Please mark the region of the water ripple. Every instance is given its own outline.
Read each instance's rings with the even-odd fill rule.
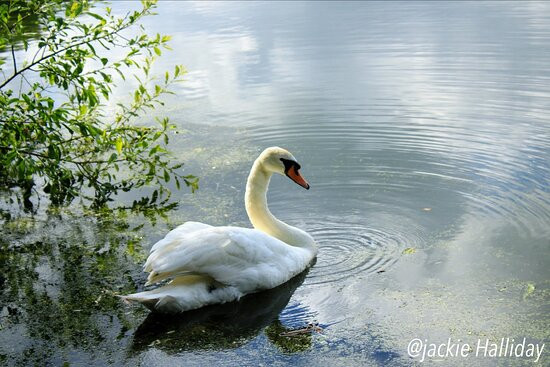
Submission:
[[[315,239],[319,247],[319,252],[315,266],[311,269],[305,282],[304,286],[338,282],[359,275],[365,275],[387,271],[399,258],[403,250],[408,247],[416,247],[420,243],[422,235],[418,233],[418,228],[408,228],[408,233],[391,224],[400,219],[387,220],[386,227],[377,221],[369,221],[357,216],[351,216],[347,218],[340,218],[326,217],[321,220],[308,220],[300,225],[308,231]]]
[[[400,199],[399,207],[412,209],[422,205],[418,200],[419,193],[424,193],[427,201],[432,201],[429,195],[441,197],[439,204],[464,208],[471,214],[503,221],[531,233],[550,234],[550,197],[549,193],[550,167],[547,160],[550,149],[550,139],[546,125],[532,122],[521,124],[508,124],[502,121],[479,124],[473,119],[459,121],[416,111],[412,108],[401,111],[390,101],[380,101],[371,105],[332,105],[330,110],[310,113],[303,120],[294,116],[292,123],[284,121],[274,124],[247,126],[247,133],[254,144],[287,146],[294,147],[314,145],[315,152],[307,149],[303,153],[298,150],[297,155],[306,154],[304,170],[308,171],[308,165],[313,167],[312,185],[317,197],[337,196],[349,205],[360,205],[352,199],[371,199],[381,203],[393,203],[397,194]],[[349,238],[338,232],[319,232],[321,236],[332,239],[341,246],[358,243],[367,256],[372,255],[372,244],[380,240],[376,232],[365,233],[353,227],[340,229],[342,233],[349,232],[357,237]],[[368,262],[358,259],[357,267],[372,266]],[[355,267],[355,259],[344,266]],[[326,248],[337,252],[337,248]]]

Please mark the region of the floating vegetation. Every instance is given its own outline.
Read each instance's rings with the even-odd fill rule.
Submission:
[[[526,287],[525,294],[524,292],[523,298],[524,300],[531,296],[535,290],[535,285],[532,283],[528,283]]]
[[[312,347],[312,336],[311,334],[312,330],[302,331],[304,332],[294,329],[287,329],[278,319],[265,329],[265,333],[270,342],[277,346],[278,349],[285,353],[295,353],[305,351]]]
[[[413,248],[410,247],[405,249],[402,252],[402,254],[406,255],[413,254],[417,251],[415,250],[417,249]]]

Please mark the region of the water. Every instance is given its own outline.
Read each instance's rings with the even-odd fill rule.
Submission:
[[[55,288],[63,283],[54,267],[65,269],[76,254],[70,253],[61,260],[43,260],[25,266],[39,274],[28,286],[45,290],[51,299],[66,306],[59,312],[65,316],[77,308],[85,309],[97,330],[94,338],[82,324],[68,327],[70,338],[84,338],[85,344],[29,332],[33,324],[23,317],[17,323],[4,306],[1,352],[8,361],[29,361],[40,345],[48,351],[43,357],[53,363],[174,364],[256,365],[261,364],[409,365],[420,361],[407,356],[407,344],[414,338],[442,344],[450,338],[474,345],[478,339],[526,338],[532,342],[549,342],[549,335],[550,157],[550,5],[542,2],[404,2],[332,2],[224,3],[160,2],[158,15],[145,20],[145,29],[173,35],[174,52],[164,54],[156,66],[159,71],[181,62],[190,72],[164,110],[184,133],[173,142],[188,170],[201,176],[201,190],[195,195],[183,194],[181,207],[165,221],[129,220],[147,225],[119,238],[120,230],[92,220],[85,226],[91,242],[109,255],[103,272],[94,273],[88,265],[81,269],[97,285],[83,304],[56,301],[73,293]],[[274,177],[268,196],[271,209],[279,218],[311,233],[321,247],[316,264],[296,282],[243,304],[197,312],[176,320],[149,316],[143,311],[100,300],[101,307],[90,306],[104,289],[131,290],[143,283],[139,254],[132,258],[108,247],[113,235],[124,246],[131,238],[146,249],[171,227],[190,219],[216,224],[248,225],[243,202],[245,180],[252,161],[263,148],[276,145],[287,148],[297,157],[312,188],[308,192],[282,177]],[[444,365],[532,364],[530,359],[483,358],[472,356],[443,359]],[[57,243],[81,237],[81,219],[73,219],[47,241]],[[325,331],[291,340],[280,336],[281,331],[301,327],[316,321]],[[41,237],[30,233],[18,241],[24,244]],[[8,332],[16,337],[22,346],[9,343]],[[114,8],[132,7],[129,2]]]

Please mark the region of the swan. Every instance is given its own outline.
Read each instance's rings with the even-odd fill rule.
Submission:
[[[230,226],[217,227],[197,222],[187,222],[170,231],[164,238],[153,245],[144,266],[144,271],[149,273],[146,286],[171,278],[171,282],[152,290],[121,296],[122,300],[139,302],[153,311],[175,313],[200,308],[207,305],[219,304],[237,300],[244,295],[276,287],[286,282],[303,271],[310,265],[317,254],[317,246],[313,238],[304,231],[278,220],[269,210],[266,195],[272,174],[277,173],[286,176],[305,189],[310,189],[309,185],[299,172],[301,166],[290,152],[278,147],[271,147],[264,150],[254,162],[246,183],[245,202],[246,211],[254,229]]]

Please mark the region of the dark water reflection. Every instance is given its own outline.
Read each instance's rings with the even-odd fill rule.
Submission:
[[[271,340],[275,345],[280,344],[281,349],[288,348],[292,351],[298,351],[311,345],[311,335],[305,335],[300,338],[286,338],[280,334],[287,330],[280,324],[279,315],[287,305],[294,292],[303,282],[308,272],[307,269],[286,283],[276,288],[244,297],[239,301],[221,305],[210,306],[202,309],[189,311],[179,315],[150,314],[136,330],[133,336],[132,352],[139,352],[147,349],[152,345],[156,345],[164,351],[171,354],[187,350],[206,349],[219,350],[241,347],[259,334],[265,327],[268,333],[270,328],[278,329]],[[285,343],[292,343],[290,347]]]
[[[267,146],[278,145],[291,149],[302,165],[302,171],[313,187],[307,192],[280,177],[275,177],[269,192],[270,209],[280,218],[311,232],[320,245],[318,261],[294,292],[273,298],[273,304],[261,308],[266,297],[247,304],[245,314],[259,312],[258,318],[243,318],[238,305],[218,308],[224,316],[200,312],[182,319],[147,318],[132,308],[123,328],[115,311],[90,312],[114,320],[101,325],[114,342],[68,348],[56,344],[52,360],[76,360],[120,364],[245,365],[249,364],[336,365],[409,365],[416,362],[407,356],[406,346],[413,337],[444,343],[449,337],[475,343],[478,338],[527,338],[537,341],[549,340],[550,232],[550,4],[540,2],[160,2],[159,15],[146,21],[145,28],[173,35],[174,51],[159,59],[158,71],[182,62],[190,72],[162,113],[167,114],[182,129],[173,146],[190,171],[201,176],[201,189],[195,196],[184,194],[179,209],[155,225],[146,224],[140,244],[146,248],[176,224],[192,219],[215,224],[249,225],[242,201],[247,173],[256,154]],[[271,339],[278,320],[287,328],[301,327],[314,319],[326,327],[324,333],[313,335],[304,349],[291,354]],[[444,365],[470,365],[531,364],[530,360],[482,359],[443,360]],[[22,323],[1,330],[2,341],[8,342],[7,333],[20,326],[18,340],[31,338]],[[142,284],[144,277],[136,260],[129,284]],[[1,352],[11,360],[25,351]],[[97,356],[98,345],[108,357]],[[207,338],[191,337],[204,332]]]

